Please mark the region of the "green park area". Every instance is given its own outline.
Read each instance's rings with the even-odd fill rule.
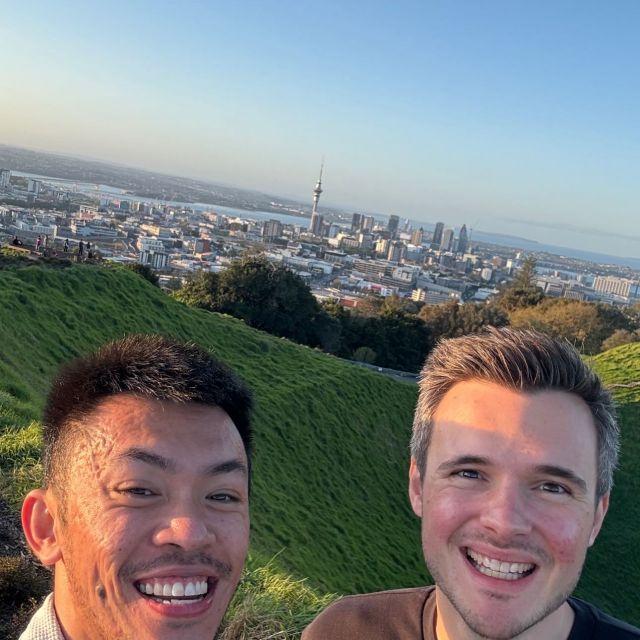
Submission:
[[[420,553],[419,524],[410,509],[406,493],[409,436],[417,387],[356,366],[337,357],[252,328],[239,319],[182,304],[134,272],[96,265],[23,264],[19,261],[0,268],[0,495],[9,519],[17,514],[23,494],[41,481],[39,418],[48,385],[58,365],[109,340],[133,333],[158,333],[202,344],[235,369],[255,391],[256,399],[251,555],[246,574],[227,621],[224,638],[297,638],[307,621],[337,595],[428,583],[429,579]],[[640,625],[640,603],[634,587],[640,575],[640,502],[640,476],[636,473],[640,458],[640,343],[633,343],[592,356],[593,364],[614,388],[621,420],[623,451],[610,511],[601,536],[589,557],[577,594],[619,617]],[[12,629],[48,587],[23,550],[4,533],[0,540],[0,585],[1,637],[11,638]]]

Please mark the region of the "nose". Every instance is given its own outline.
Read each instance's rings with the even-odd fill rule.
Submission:
[[[487,501],[481,512],[480,522],[486,530],[490,531],[494,537],[507,543],[512,537],[530,534],[532,528],[531,517],[522,488],[515,483],[505,482],[498,486],[486,497]]]
[[[168,514],[167,516],[156,530],[154,534],[154,543],[157,545],[172,545],[187,550],[193,550],[200,549],[215,541],[215,534],[212,528],[208,527],[204,519],[196,513],[183,513],[177,514]]]

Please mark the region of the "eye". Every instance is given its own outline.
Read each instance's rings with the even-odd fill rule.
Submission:
[[[471,469],[464,469],[459,471],[455,472],[455,475],[461,478],[474,480],[479,479],[482,477],[478,471]]]
[[[154,492],[149,489],[142,487],[131,487],[129,488],[122,489],[118,491],[118,492],[124,495],[135,497],[148,497],[156,495]]]
[[[227,493],[218,493],[209,495],[207,499],[213,502],[225,504],[230,503],[234,503],[239,502],[239,498],[235,495]]]
[[[546,482],[540,485],[540,489],[545,492],[558,495],[568,494],[570,493],[568,489],[561,485],[553,482]]]

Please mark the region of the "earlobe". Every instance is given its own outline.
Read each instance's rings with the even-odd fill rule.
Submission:
[[[53,497],[49,491],[42,489],[32,490],[26,497],[22,507],[22,525],[28,544],[43,565],[48,566],[54,565],[61,557],[61,552],[57,538],[55,502]]]
[[[589,540],[589,546],[593,545],[602,526],[604,518],[608,510],[610,494],[608,493],[598,500],[598,502],[595,514],[594,523]]]
[[[409,471],[409,496],[411,505],[414,512],[417,516],[422,517],[422,478],[415,459],[412,456]]]

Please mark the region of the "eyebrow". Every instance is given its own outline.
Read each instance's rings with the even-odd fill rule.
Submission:
[[[490,464],[490,459],[481,456],[471,455],[463,455],[444,462],[438,466],[437,471],[449,471],[460,466],[469,465],[475,465],[486,466]]]
[[[175,473],[176,469],[176,465],[174,461],[168,458],[141,448],[132,447],[128,449],[118,456],[118,459],[142,462],[163,470]],[[205,468],[204,475],[211,476],[215,476],[228,473],[239,472],[246,476],[248,475],[247,465],[241,459],[232,459],[216,463]]]
[[[537,465],[534,470],[537,473],[563,479],[574,485],[582,491],[586,493],[588,489],[586,481],[570,469],[555,465],[545,465]],[[485,457],[473,455],[463,455],[444,462],[438,466],[437,471],[442,472],[450,471],[462,466],[468,465],[479,466],[487,466],[491,464],[491,460]]]
[[[566,480],[577,487],[581,490],[586,493],[588,489],[586,481],[571,470],[566,468],[554,465],[539,465],[534,469],[539,473],[552,476]]]

